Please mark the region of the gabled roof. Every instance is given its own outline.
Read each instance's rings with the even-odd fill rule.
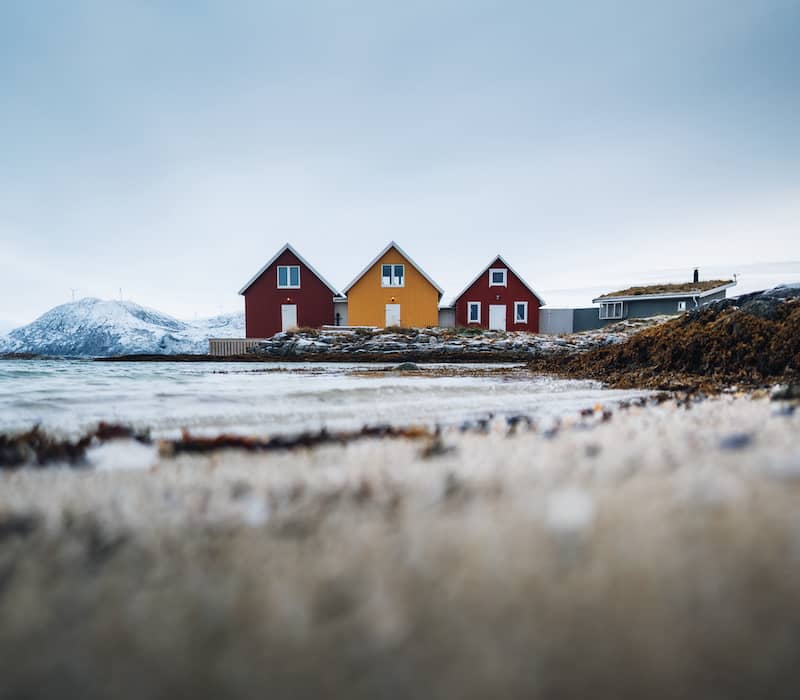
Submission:
[[[616,292],[604,294],[592,300],[593,304],[609,300],[622,301],[682,298],[689,297],[696,297],[701,298],[712,295],[736,285],[736,279],[732,280],[709,280],[705,281],[632,287]]]
[[[287,242],[243,287],[239,290],[238,294],[243,295],[256,280],[287,250],[292,253],[295,257],[327,287],[330,289],[334,296],[338,296],[338,291],[321,275]]]
[[[517,278],[539,301],[541,306],[545,305],[544,299],[527,283],[525,279],[514,270],[500,254],[494,257],[489,265],[488,265],[477,275],[470,282],[460,293],[453,298],[451,306],[455,306],[457,302],[470,288],[476,282],[491,269],[495,262],[500,261],[508,270],[514,274]]]
[[[362,271],[343,289],[342,294],[347,295],[350,289],[384,256],[387,252],[393,248],[425,278],[437,291],[440,299],[444,292],[435,281],[394,241],[390,241],[389,243]]]

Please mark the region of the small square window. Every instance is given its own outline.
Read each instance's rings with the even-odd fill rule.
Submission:
[[[507,286],[507,269],[489,269],[489,286]]]
[[[382,285],[384,287],[404,287],[404,265],[400,264],[383,264],[381,273]]]
[[[523,324],[528,322],[528,302],[521,302],[517,301],[514,305],[515,311],[515,315],[514,322],[516,323]]]
[[[299,266],[278,266],[278,288],[300,288],[300,270]]]
[[[686,311],[686,301],[678,301],[677,305],[677,309],[679,312]]]
[[[480,302],[468,302],[468,323],[480,323]]]

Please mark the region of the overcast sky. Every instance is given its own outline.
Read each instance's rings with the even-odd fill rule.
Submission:
[[[397,240],[450,295],[459,291],[498,251],[540,292],[643,281],[659,270],[726,269],[750,263],[800,261],[800,1],[791,0],[694,0],[550,2],[481,0],[323,1],[12,0],[0,3],[0,319],[25,322],[75,295],[126,298],[187,318],[243,308],[236,291],[287,240],[333,283],[341,288],[391,239]]]

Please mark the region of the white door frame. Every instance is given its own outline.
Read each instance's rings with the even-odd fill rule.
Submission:
[[[284,332],[290,328],[297,327],[297,304],[281,304],[281,330]]]
[[[507,309],[507,305],[489,304],[489,330],[506,330]]]

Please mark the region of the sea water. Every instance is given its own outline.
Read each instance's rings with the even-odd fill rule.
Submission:
[[[0,433],[25,430],[37,425],[56,434],[73,435],[95,428],[99,421],[120,423],[151,432],[157,437],[171,437],[186,429],[194,433],[209,435],[230,432],[263,436],[321,429],[356,429],[366,425],[452,425],[481,418],[517,415],[554,419],[600,403],[608,403],[636,396],[642,392],[611,391],[592,381],[558,380],[517,371],[510,365],[423,365],[425,369],[437,369],[436,377],[381,371],[381,365],[333,364],[122,362],[11,360],[0,362]],[[507,367],[509,372],[486,376],[485,369]],[[448,370],[456,370],[455,376],[448,376]],[[468,376],[471,368],[479,376]]]

